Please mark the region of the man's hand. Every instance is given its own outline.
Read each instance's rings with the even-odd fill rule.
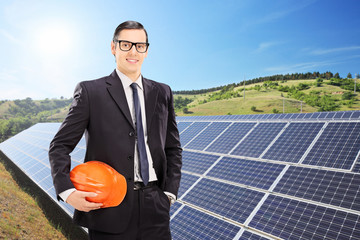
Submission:
[[[97,194],[92,192],[88,192],[80,191],[77,190],[72,193],[71,193],[67,199],[67,203],[68,203],[76,209],[80,211],[89,212],[89,211],[98,209],[103,205],[102,203],[98,203],[90,202],[85,199],[87,197],[95,197],[98,195]]]

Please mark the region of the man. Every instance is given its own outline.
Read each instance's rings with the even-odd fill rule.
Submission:
[[[74,222],[89,229],[89,239],[171,239],[169,224],[169,214],[170,204],[176,200],[181,174],[181,149],[173,105],[173,98],[171,90],[167,85],[143,78],[141,74],[141,66],[148,53],[148,38],[146,30],[139,22],[128,21],[121,24],[116,28],[111,45],[111,52],[115,56],[117,68],[109,76],[94,80],[78,83],[74,93],[74,99],[68,114],[50,145],[49,156],[54,184],[59,199],[64,200],[75,208]],[[101,203],[88,202],[85,198],[95,196],[96,193],[77,191],[74,187],[69,177],[70,165],[70,154],[81,138],[85,131],[87,146],[85,161],[98,160],[111,166],[126,178],[128,191],[122,203],[118,207],[101,208]]]

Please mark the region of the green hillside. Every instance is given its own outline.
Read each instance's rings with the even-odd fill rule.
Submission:
[[[292,113],[326,111],[339,111],[360,110],[360,97],[358,93],[360,82],[358,78],[357,83],[357,91],[354,95],[354,79],[327,79],[317,79],[282,81],[267,81],[245,85],[245,93],[243,86],[226,86],[219,90],[211,92],[199,94],[175,94],[176,115],[180,116],[203,115],[224,115],[259,114],[282,113]]]
[[[37,100],[35,101],[30,98],[27,98],[22,100],[7,101],[7,100],[0,101],[0,142],[1,142],[21,131],[39,122],[57,122],[62,121],[65,116],[67,112],[72,99],[53,99]]]

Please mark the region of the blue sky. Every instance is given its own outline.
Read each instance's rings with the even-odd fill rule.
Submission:
[[[115,28],[122,22],[128,20],[135,20],[143,23],[149,34],[150,47],[148,56],[143,65],[142,72],[145,77],[168,84],[175,90],[188,90],[209,88],[263,76],[300,72],[326,71],[339,72],[341,77],[345,77],[350,72],[353,76],[360,71],[360,0],[282,0],[221,0],[177,1],[173,0],[103,1],[39,1],[1,0],[0,8],[0,99],[22,99],[28,97],[36,99],[71,97],[75,86],[80,81],[94,79],[110,74],[116,66],[110,51],[110,42]]]

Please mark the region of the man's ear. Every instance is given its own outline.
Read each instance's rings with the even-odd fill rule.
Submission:
[[[111,41],[111,52],[115,57],[116,50],[116,46],[114,42],[115,41]]]

